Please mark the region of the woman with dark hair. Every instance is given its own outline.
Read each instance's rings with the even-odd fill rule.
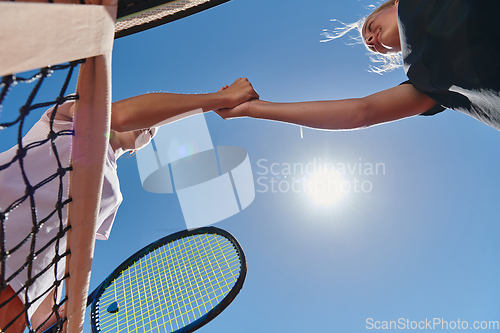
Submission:
[[[30,242],[22,242],[32,231],[32,212],[29,200],[22,201],[8,212],[2,211],[24,196],[25,188],[20,163],[15,163],[0,171],[0,213],[7,213],[8,217],[2,224],[6,250],[10,250],[22,244],[18,249],[10,253],[4,264],[8,284],[0,293],[0,332],[12,322],[7,332],[20,333],[25,330],[27,316],[34,329],[40,326],[46,328],[57,319],[53,312],[54,274],[60,282],[65,274],[65,259],[58,263],[56,274],[53,268],[46,270],[57,253],[55,244],[52,240],[58,235],[60,222],[57,214],[49,214],[54,208],[54,201],[59,190],[59,182],[55,180],[49,181],[34,192],[37,215],[47,218],[36,235],[36,251],[40,252],[33,261],[31,267],[27,268],[25,263],[30,253]],[[245,101],[259,97],[247,80],[239,78],[230,86],[226,86],[218,92],[205,94],[188,94],[154,93],[137,96],[113,103],[111,110],[111,128],[107,152],[97,225],[96,239],[107,240],[118,209],[122,201],[116,161],[124,153],[139,150],[149,143],[157,131],[157,126],[174,117],[178,118],[200,108],[203,112],[225,107],[233,107]],[[51,142],[47,141],[28,150],[23,160],[23,170],[34,185],[50,177],[59,167],[53,154]],[[23,138],[23,146],[46,139],[50,129],[50,118],[55,109],[50,107]],[[56,132],[73,130],[74,100],[57,106],[53,127]],[[54,142],[62,168],[67,168],[70,163],[72,136],[63,135],[56,138]],[[15,159],[19,147],[15,146],[7,151],[0,153],[0,165],[6,164]],[[68,198],[69,176],[67,172],[63,176],[62,183],[63,201]],[[66,246],[66,236],[59,240],[59,247],[64,253]],[[62,214],[62,221],[66,226],[67,214],[66,208]],[[27,285],[28,276],[38,276]]]

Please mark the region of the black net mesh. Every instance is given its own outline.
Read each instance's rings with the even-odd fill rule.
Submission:
[[[66,175],[66,183],[71,165],[63,165],[55,140],[61,137],[74,135],[73,130],[57,130],[54,124],[58,107],[70,100],[76,100],[79,96],[66,93],[77,68],[82,61],[76,61],[70,63],[41,69],[25,78],[13,75],[4,76],[0,85],[0,134],[7,134],[6,138],[0,137],[1,142],[16,136],[15,147],[10,150],[9,160],[0,159],[0,181],[5,183],[9,180],[1,177],[2,171],[12,168],[18,169],[23,183],[19,184],[19,195],[14,201],[7,203],[0,201],[0,284],[2,295],[10,295],[1,299],[0,308],[9,312],[9,322],[3,323],[0,329],[5,332],[18,320],[25,319],[29,332],[39,332],[45,323],[32,324],[29,317],[30,309],[35,303],[50,295],[53,299],[52,318],[56,317],[59,331],[66,319],[62,317],[61,307],[68,297],[62,297],[63,281],[69,276],[65,274],[61,279],[60,272],[70,251],[66,247],[66,233],[69,228],[65,216],[70,198],[65,197],[63,182]],[[26,163],[27,155],[43,145],[50,145],[50,154],[57,167],[48,174],[42,176],[42,180],[29,180]],[[50,129],[42,140],[27,142],[23,139],[23,135],[30,126],[33,118],[40,118],[42,113],[36,111],[45,110],[50,107],[54,108],[50,118]],[[36,296],[28,294],[38,278],[48,272],[53,272],[52,284],[47,286],[46,290],[37,290]],[[26,92],[24,105],[13,107],[8,103],[13,91],[17,90],[20,85]],[[35,199],[41,192],[45,196],[54,196],[50,200],[52,206],[44,209],[42,215]],[[42,245],[36,236],[49,232],[44,229],[51,219],[58,227],[51,231],[51,238]],[[28,211],[27,216],[31,215],[31,220],[12,221],[12,214],[22,206]],[[22,224],[26,226],[27,234],[21,236],[17,235],[15,243],[9,232],[13,226]],[[42,86],[49,86],[54,90],[53,76],[63,82],[56,82],[59,90],[46,99]],[[35,269],[34,264],[38,256],[49,250],[54,254],[51,260],[45,260],[42,269],[37,260]],[[27,259],[19,266],[11,267],[9,259],[15,255],[21,255]],[[12,196],[11,189],[0,182],[0,197]],[[23,299],[24,307],[12,314],[13,303]],[[59,189],[51,193],[42,192],[47,184]],[[20,288],[12,288],[12,281],[20,279],[24,282]]]

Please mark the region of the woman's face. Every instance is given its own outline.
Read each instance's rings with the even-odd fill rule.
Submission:
[[[368,17],[363,27],[362,32],[363,37],[368,47],[374,52],[385,54],[390,52],[395,53],[401,51],[401,47],[397,17],[397,12],[398,0],[394,4]]]

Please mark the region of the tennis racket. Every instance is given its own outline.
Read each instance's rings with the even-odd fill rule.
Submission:
[[[185,333],[192,332],[212,320],[232,302],[242,287],[246,274],[246,262],[244,254],[236,239],[230,233],[215,227],[205,227],[178,232],[167,236],[141,249],[116,268],[89,296],[87,305],[91,305],[91,325],[93,333],[124,332],[168,332]],[[49,328],[46,333],[54,328]]]

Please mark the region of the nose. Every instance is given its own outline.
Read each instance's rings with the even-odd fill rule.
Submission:
[[[373,34],[370,34],[365,40],[366,44],[369,45],[373,45],[374,41],[374,39]]]

